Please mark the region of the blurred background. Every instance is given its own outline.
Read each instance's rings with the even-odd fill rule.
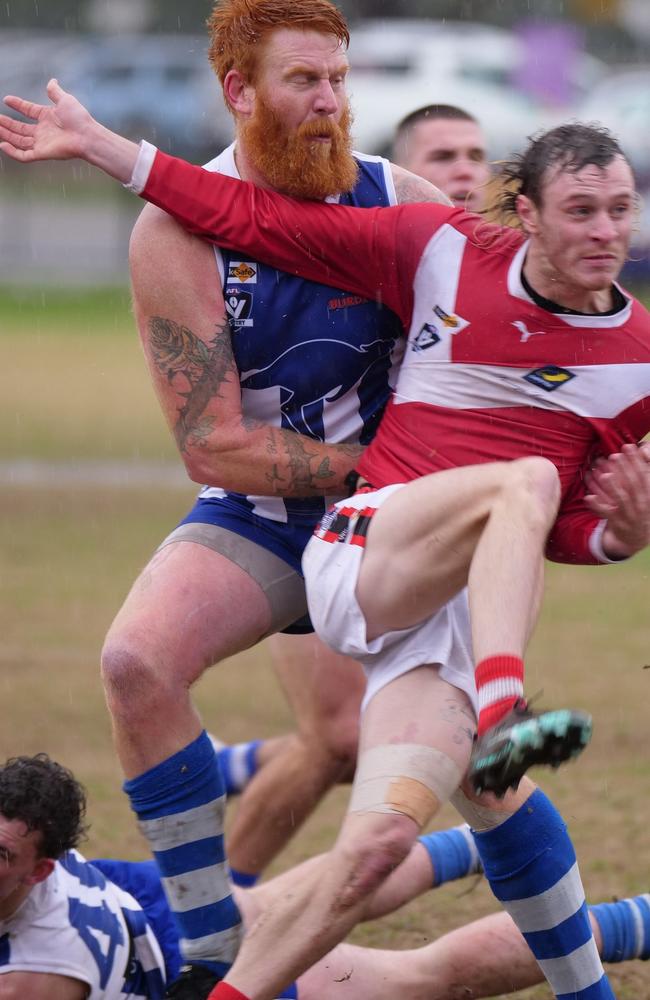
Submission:
[[[615,132],[634,165],[642,193],[650,190],[650,19],[647,0],[499,0],[498,4],[471,0],[346,0],[341,4],[352,25],[350,90],[355,114],[355,145],[366,152],[387,152],[395,123],[413,108],[433,102],[458,104],[478,117],[487,134],[490,158],[498,159],[521,147],[531,132],[571,118],[603,122]],[[212,157],[231,138],[231,123],[207,59],[203,24],[211,6],[204,0],[87,0],[55,0],[43,5],[30,0],[10,0],[0,6],[0,95],[10,92],[41,100],[48,77],[57,76],[107,125],[134,138],[144,137],[198,162]],[[20,169],[4,159],[0,165],[0,273],[5,283],[110,284],[124,282],[127,236],[139,204],[92,172],[75,167]],[[649,271],[650,209],[643,209],[631,273],[646,277]]]
[[[53,163],[26,168],[0,157],[0,696],[4,705],[0,757],[45,750],[75,770],[90,792],[93,825],[87,855],[146,855],[123,795],[97,668],[103,637],[133,579],[162,539],[190,507],[196,488],[188,480],[150,385],[130,309],[127,269],[128,235],[142,203],[86,166]],[[415,108],[434,101],[459,104],[478,117],[488,136],[490,157],[496,159],[522,146],[527,135],[544,126],[575,117],[605,123],[619,136],[635,167],[642,191],[650,189],[650,19],[647,0],[493,0],[344,0],[352,28],[350,89],[356,113],[356,146],[367,152],[384,151],[397,120]],[[549,566],[545,611],[530,650],[527,671],[531,693],[543,688],[543,703],[581,706],[595,716],[595,740],[579,763],[543,780],[570,823],[590,899],[647,892],[650,807],[647,724],[650,630],[647,602],[650,550],[628,564],[602,569]],[[50,75],[78,94],[104,123],[202,163],[231,139],[231,124],[207,60],[203,26],[211,0],[4,0],[0,5],[0,94],[15,93],[41,101]],[[227,741],[283,733],[292,721],[262,644],[208,673],[198,686],[196,700],[209,727]],[[411,947],[495,908],[485,885],[444,889],[439,896],[355,934],[364,943]],[[273,868],[282,868],[331,845],[345,807],[348,789],[335,789]],[[650,226],[645,208],[627,279],[648,304],[650,300]],[[650,998],[649,962],[617,967],[613,980],[619,1000]],[[522,1000],[550,1000],[543,987],[522,992]],[[439,827],[458,821],[449,808],[436,820]]]

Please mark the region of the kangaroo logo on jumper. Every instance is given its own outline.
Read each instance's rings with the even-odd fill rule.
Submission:
[[[224,300],[226,311],[231,323],[234,328],[247,327],[253,327],[253,320],[250,315],[252,310],[253,300],[253,295],[251,292],[239,289],[226,289]]]
[[[412,350],[416,352],[421,352],[431,347],[440,342],[441,338],[437,331],[436,327],[432,324],[428,323],[424,323],[418,334],[414,339],[412,346]]]
[[[276,387],[280,390],[280,408],[282,415],[282,426],[291,428],[318,440],[324,440],[324,405],[340,399],[352,390],[357,389],[360,399],[363,387],[376,365],[388,370],[393,341],[378,339],[359,346],[335,339],[314,339],[295,344],[277,357],[264,368],[242,372],[240,378],[242,389],[263,390]]]
[[[525,322],[518,320],[511,323],[521,333],[520,342],[523,343],[527,343],[529,339],[537,335],[543,335],[547,332],[543,330],[531,331],[528,330]]]
[[[251,262],[233,261],[229,264],[228,273],[228,280],[235,280],[239,282],[252,284],[257,282],[257,265]]]
[[[575,374],[567,370],[554,365],[548,365],[541,368],[536,369],[523,376],[526,380],[548,392],[553,391],[561,387],[576,376]]]

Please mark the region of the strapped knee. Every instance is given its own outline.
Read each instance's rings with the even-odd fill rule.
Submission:
[[[455,761],[443,752],[424,745],[403,743],[377,746],[363,752],[359,758],[350,803],[350,812],[356,813],[373,812],[402,814],[416,822],[420,828],[424,827],[457,788],[462,777],[462,770]]]

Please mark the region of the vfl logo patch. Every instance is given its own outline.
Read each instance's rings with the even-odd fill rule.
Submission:
[[[549,365],[536,369],[523,377],[532,384],[541,388],[548,392],[554,391],[562,386],[575,377],[575,374],[567,370],[554,365]]]
[[[242,283],[256,283],[257,279],[257,266],[252,262],[234,261],[229,265],[228,274],[228,280],[235,280]]]
[[[425,323],[415,338],[412,345],[412,350],[416,352],[421,352],[440,342],[441,338],[433,324]]]
[[[227,314],[233,327],[237,328],[253,326],[253,320],[251,316],[253,301],[253,295],[251,292],[239,289],[227,289],[224,300]]]

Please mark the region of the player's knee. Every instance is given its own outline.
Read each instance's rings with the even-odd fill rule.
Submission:
[[[345,886],[337,900],[336,905],[342,913],[358,905],[376,890],[390,874],[407,856],[416,838],[417,830],[415,826],[407,817],[396,814],[390,817],[382,816],[381,828],[368,829],[368,835],[348,843],[338,849],[342,853],[347,874]]]
[[[101,656],[101,673],[107,702],[112,714],[127,715],[135,717],[155,711],[166,698],[166,689],[153,661],[144,656],[128,642],[109,638],[104,645]]]
[[[531,456],[513,461],[509,466],[508,475],[504,478],[503,493],[506,502],[512,510],[514,505],[527,515],[532,527],[536,527],[538,523],[541,528],[547,528],[555,519],[560,500],[560,483],[557,470],[553,463],[544,458]]]
[[[335,715],[328,718],[322,728],[320,745],[323,753],[336,769],[339,781],[351,781],[354,775],[356,764],[359,734],[359,727],[358,714],[345,714]]]

